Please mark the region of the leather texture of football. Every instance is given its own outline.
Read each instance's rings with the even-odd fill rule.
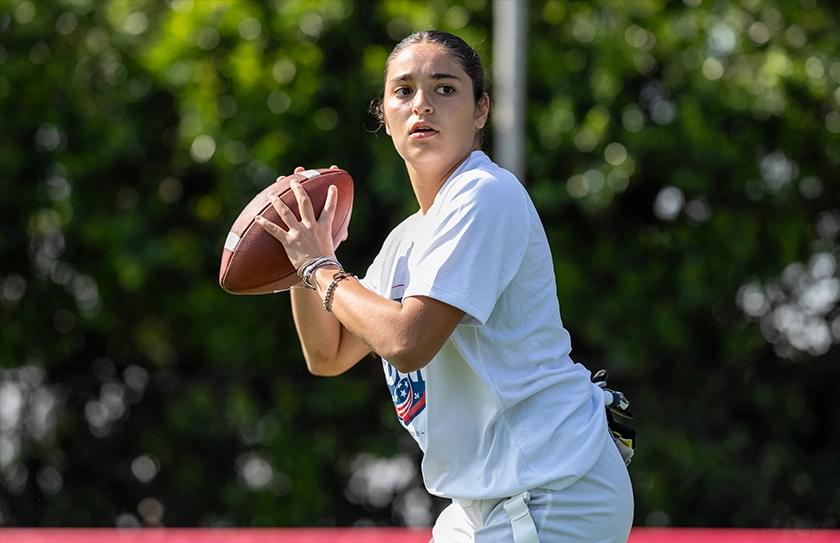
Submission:
[[[332,230],[334,241],[349,224],[353,202],[353,179],[346,171],[339,169],[308,170],[281,178],[258,194],[243,210],[235,221],[225,241],[221,262],[219,281],[221,287],[231,294],[265,294],[283,291],[300,282],[295,269],[289,260],[281,243],[268,233],[254,221],[257,214],[283,228],[288,229],[270,202],[269,197],[276,194],[293,212],[300,221],[300,215],[295,196],[289,185],[291,181],[297,180],[307,192],[313,207],[315,218],[319,217],[325,203],[329,186],[334,185],[338,188],[337,205]]]

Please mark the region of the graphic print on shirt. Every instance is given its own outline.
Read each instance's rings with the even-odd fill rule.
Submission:
[[[422,369],[406,374],[401,373],[383,358],[383,368],[388,388],[398,417],[404,426],[408,426],[425,408],[426,400],[425,381],[422,374]]]
[[[382,361],[386,382],[398,417],[404,426],[408,427],[415,418],[426,408],[426,387],[422,369],[406,374],[400,372],[383,357]],[[401,303],[408,279],[407,262],[411,247],[406,253],[398,258],[394,268],[390,298]]]

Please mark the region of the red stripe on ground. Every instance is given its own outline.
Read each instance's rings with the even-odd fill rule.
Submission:
[[[762,529],[713,529],[663,528],[659,529],[649,528],[634,528],[627,543],[840,543],[840,530],[784,530]]]
[[[149,528],[121,529],[0,528],[0,543],[427,543],[432,535],[430,529],[368,528],[317,529],[311,528],[277,529],[208,529],[186,528],[153,529]],[[840,530],[782,530],[760,529],[670,529],[634,528],[627,543],[840,543]]]
[[[431,535],[430,530],[384,529],[361,528],[351,529],[204,529],[181,528],[161,529],[140,528],[136,529],[0,529],[0,543],[7,543],[396,543],[427,543]]]

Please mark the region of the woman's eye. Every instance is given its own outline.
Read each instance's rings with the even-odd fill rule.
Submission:
[[[411,91],[409,88],[405,87],[400,87],[394,90],[394,94],[399,97],[404,97],[409,95]]]
[[[451,86],[447,85],[443,85],[437,88],[438,93],[446,95],[451,94],[455,92],[455,88]]]

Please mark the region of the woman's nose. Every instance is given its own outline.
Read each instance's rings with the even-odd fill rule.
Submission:
[[[415,94],[414,108],[413,106],[415,114],[429,114],[433,112],[433,107],[431,102],[428,98],[425,92],[420,91]]]

